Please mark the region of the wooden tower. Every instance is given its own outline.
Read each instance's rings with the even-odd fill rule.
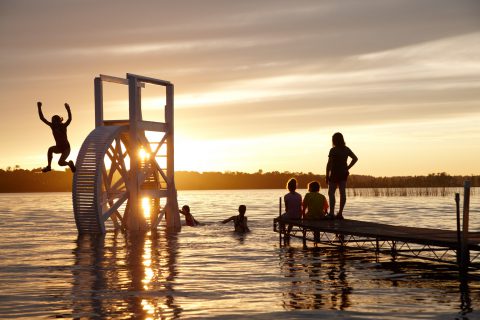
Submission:
[[[130,231],[145,231],[156,228],[165,216],[167,230],[180,231],[181,227],[174,178],[174,86],[171,82],[127,73],[126,79],[102,75],[94,79],[95,95],[95,128],[87,137],[81,147],[76,161],[77,170],[74,175],[72,193],[75,220],[79,233],[105,233],[110,222],[114,227]],[[129,98],[129,119],[119,120],[103,120],[103,82],[110,82],[128,86]],[[147,84],[163,86],[166,91],[165,122],[144,121],[142,117],[141,98],[141,90]],[[152,131],[158,137],[157,141],[147,138]]]

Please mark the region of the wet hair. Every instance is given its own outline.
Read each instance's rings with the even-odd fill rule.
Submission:
[[[244,205],[240,205],[238,209],[239,213],[241,214],[245,214],[246,210],[246,206]]]
[[[313,181],[308,184],[308,191],[311,192],[319,192],[320,188],[320,186],[319,182],[315,181]]]
[[[297,186],[297,180],[294,178],[292,178],[288,180],[287,185],[287,189],[292,192],[296,190]]]
[[[345,147],[346,144],[345,143],[343,135],[339,132],[336,132],[332,137],[332,144],[336,147]]]
[[[186,212],[190,212],[190,207],[188,205],[184,205],[182,208],[182,211]]]
[[[61,116],[55,115],[53,116],[52,117],[52,123],[61,123],[63,120],[63,118],[59,117]]]

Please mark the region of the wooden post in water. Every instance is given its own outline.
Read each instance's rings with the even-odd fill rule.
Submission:
[[[394,262],[397,256],[396,241],[392,241],[391,251],[391,255]]]
[[[463,215],[463,220],[462,218],[463,226],[462,230],[461,253],[461,266],[460,264],[461,269],[466,270],[468,267],[470,260],[469,250],[468,246],[469,234],[469,215],[470,193],[470,188],[471,184],[470,181],[464,181],[464,192]]]
[[[461,260],[461,237],[460,218],[460,195],[459,193],[455,193],[456,211],[456,215],[457,235],[457,264],[459,264],[460,266]]]
[[[278,229],[279,235],[279,242],[281,246],[282,240],[282,226],[281,221],[282,203],[281,199],[283,198],[279,197],[279,212],[278,221],[278,225],[279,231]]]

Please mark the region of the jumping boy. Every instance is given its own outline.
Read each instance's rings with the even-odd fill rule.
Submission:
[[[40,119],[51,128],[56,144],[55,146],[51,146],[48,150],[48,165],[42,169],[42,172],[46,172],[51,171],[51,164],[53,153],[57,153],[61,154],[58,164],[61,166],[69,166],[72,172],[76,171],[75,165],[72,160],[65,162],[70,153],[70,145],[67,136],[67,126],[71,123],[72,117],[70,107],[66,102],[65,107],[68,113],[68,117],[67,121],[63,124],[63,118],[55,114],[52,118],[52,122],[48,122],[43,115],[42,110],[42,102],[37,102],[38,111]]]

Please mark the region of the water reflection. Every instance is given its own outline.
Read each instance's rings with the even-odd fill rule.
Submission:
[[[73,290],[72,299],[74,317],[101,318],[107,317],[112,318],[168,319],[177,318],[181,315],[182,309],[176,302],[174,296],[174,289],[177,272],[176,263],[178,248],[177,236],[155,233],[126,235],[122,233],[111,233],[104,236],[81,235],[76,240],[77,245],[74,250],[75,260],[73,271]]]
[[[280,259],[283,272],[286,278],[290,279],[289,287],[283,292],[283,307],[288,310],[295,309],[322,309],[345,310],[350,304],[349,296],[353,288],[349,285],[345,268],[345,257],[342,251],[337,251],[333,252],[319,247],[298,249],[293,247],[285,247],[281,253]]]
[[[460,315],[466,319],[465,316],[472,312],[473,310],[471,302],[472,302],[471,298],[470,297],[470,291],[467,277],[463,276],[460,280]]]
[[[397,261],[388,260],[378,262],[377,257],[360,252],[344,251],[336,248],[324,247],[292,247],[288,246],[279,248],[279,257],[280,265],[284,278],[282,306],[286,310],[308,309],[313,310],[330,310],[369,311],[368,306],[377,305],[396,305],[400,293],[404,292],[401,303],[398,308],[405,306],[414,306],[421,301],[428,305],[440,305],[459,301],[458,312],[460,319],[472,319],[472,302],[480,298],[480,288],[479,283],[458,274],[458,269],[440,264],[425,263],[413,260]],[[443,293],[429,296],[423,292],[439,292]],[[416,308],[404,307],[411,312]]]

